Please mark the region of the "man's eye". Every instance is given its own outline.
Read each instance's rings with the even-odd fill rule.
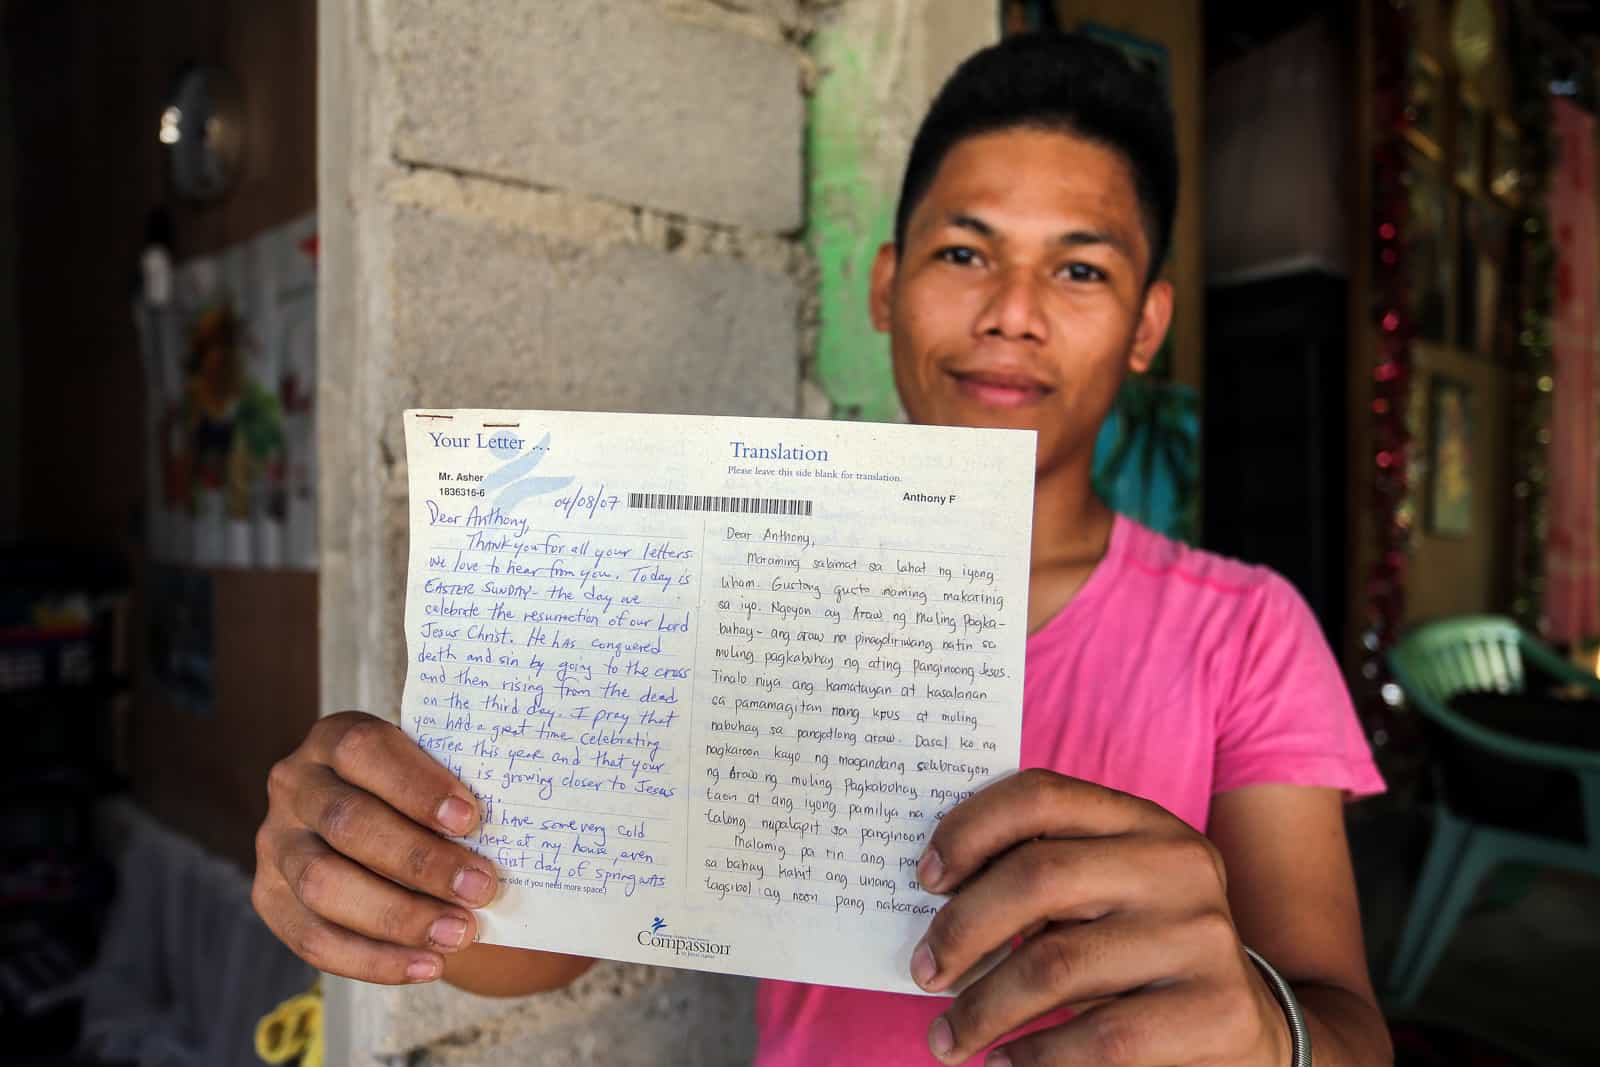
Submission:
[[[1064,267],[1062,273],[1071,280],[1075,282],[1097,282],[1106,280],[1106,275],[1102,270],[1086,263],[1074,262]]]
[[[973,249],[962,246],[954,246],[939,250],[936,254],[936,258],[960,266],[975,265],[979,260],[978,254]]]

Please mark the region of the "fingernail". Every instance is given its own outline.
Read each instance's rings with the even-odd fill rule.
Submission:
[[[944,865],[938,851],[929,846],[919,860],[917,869],[919,880],[924,887],[930,891],[934,890],[942,879],[944,872]]]
[[[925,940],[918,944],[913,953],[910,965],[911,975],[918,984],[925,987],[929,985],[937,974],[937,965],[930,947]]]
[[[452,891],[461,899],[469,904],[480,905],[488,903],[493,891],[493,879],[485,872],[476,868],[466,867],[458,871],[452,883]]]
[[[475,813],[473,807],[459,797],[450,796],[441,803],[435,815],[439,823],[452,833],[459,835],[467,833],[471,827]]]
[[[991,1052],[985,1060],[985,1067],[1011,1067],[1012,1062],[1007,1053],[1003,1050],[998,1049]]]
[[[413,982],[420,982],[429,981],[437,977],[440,969],[438,961],[430,959],[417,959],[406,967],[406,977]]]
[[[941,1059],[948,1055],[953,1048],[954,1044],[953,1032],[946,1018],[941,1015],[930,1026],[927,1039],[930,1051],[937,1057]]]
[[[431,925],[428,935],[430,941],[439,947],[454,948],[460,947],[465,937],[467,926],[466,920],[453,916],[446,916],[437,920]]]

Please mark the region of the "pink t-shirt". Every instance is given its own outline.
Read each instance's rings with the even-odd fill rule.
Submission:
[[[1311,612],[1290,584],[1273,572],[1186,547],[1118,515],[1106,555],[1071,602],[1027,641],[1021,766],[1042,767],[1148,798],[1204,832],[1213,795],[1265,782],[1337,788],[1354,797],[1383,791],[1341,675]],[[758,992],[756,1067],[807,1067],[818,1064],[869,1064],[886,1067],[937,1065],[926,1049],[926,1029],[948,1003],[946,999],[767,981]]]

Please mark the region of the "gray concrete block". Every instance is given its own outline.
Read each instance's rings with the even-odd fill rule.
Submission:
[[[512,1013],[443,1042],[435,1043],[409,1061],[417,1067],[592,1067],[659,1067],[665,1063],[703,1067],[746,1067],[754,1054],[755,981],[736,977],[602,963],[567,994],[527,998]],[[629,986],[619,995],[609,987],[622,978]],[[628,980],[629,972],[642,972],[642,980]]]
[[[396,0],[389,5],[392,76],[398,100],[394,126],[394,150],[400,160],[564,189],[707,220],[780,232],[798,229],[802,218],[802,144],[804,121],[797,54],[783,45],[672,15],[648,0],[587,0],[580,4],[494,0],[462,4]]]
[[[793,416],[797,406],[799,369],[798,284],[780,272],[723,257],[678,255],[624,243],[587,246],[405,205],[394,208],[389,281],[392,310],[391,365],[405,370],[387,383],[385,439],[401,443],[400,412],[406,407],[496,407]]]
[[[442,982],[400,987],[366,986],[381,1018],[379,1054],[398,1058],[430,1046],[462,1047],[490,1045],[510,1034],[543,1031],[577,1025],[635,1000],[647,1001],[656,996],[678,971],[601,961],[584,976],[564,989],[523,997],[486,997],[464,992]]]
[[[798,401],[800,285],[776,264],[711,253],[688,241],[675,252],[636,243],[625,231],[582,216],[540,233],[545,214],[498,212],[502,204],[450,203],[381,202],[373,207],[385,233],[383,264],[366,277],[368,307],[382,309],[377,343],[391,372],[368,379],[382,468],[366,475],[380,484],[373,545],[388,561],[373,601],[396,625],[402,616],[408,531],[404,489],[406,470],[400,412],[407,406],[537,407],[793,416]],[[603,962],[567,991],[511,1000],[475,997],[441,985],[395,989],[360,986],[358,1007],[380,1054],[419,1064],[549,1065],[690,1062],[716,1067],[748,1063],[753,1049],[753,982]],[[384,632],[365,652],[372,671],[397,693],[404,674],[403,635]]]
[[[710,6],[737,12],[756,14],[787,24],[799,22],[801,18],[802,0],[697,0]],[[669,7],[676,2],[686,2],[686,0],[666,0]]]
[[[692,12],[697,8],[737,15],[755,16],[776,23],[779,28],[792,28],[807,24],[809,14],[803,10],[805,4],[800,0],[662,0],[667,10]],[[830,0],[821,0],[825,4]]]

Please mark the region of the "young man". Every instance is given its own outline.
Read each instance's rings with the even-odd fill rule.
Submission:
[[[1303,602],[1279,576],[1178,545],[1110,512],[1089,488],[1094,440],[1125,374],[1147,369],[1171,320],[1172,287],[1156,277],[1168,244],[1178,187],[1171,117],[1159,91],[1107,50],[1076,37],[1014,37],[969,59],[944,88],[917,136],[901,196],[894,243],[880,250],[870,284],[873,321],[891,336],[896,385],[913,421],[1038,430],[1022,772],[962,802],[937,826],[917,871],[926,888],[950,896],[906,965],[923,988],[941,991],[997,946],[1017,946],[1000,965],[953,1000],[765,982],[759,996],[757,1065],[963,1063],[989,1050],[986,1064],[1207,1064],[1276,1067],[1292,1063],[1287,1011],[1246,944],[1286,975],[1306,1019],[1319,1067],[1390,1063],[1387,1033],[1368,980],[1341,809],[1345,798],[1382,789],[1334,662]],[[355,712],[324,720],[270,778],[271,812],[259,835],[255,907],[282,939],[320,969],[382,983],[445,979],[480,993],[525,993],[559,987],[583,973],[592,960],[473,944],[473,908],[491,899],[495,882],[484,861],[442,835],[469,831],[477,818],[471,794],[394,727]]]

